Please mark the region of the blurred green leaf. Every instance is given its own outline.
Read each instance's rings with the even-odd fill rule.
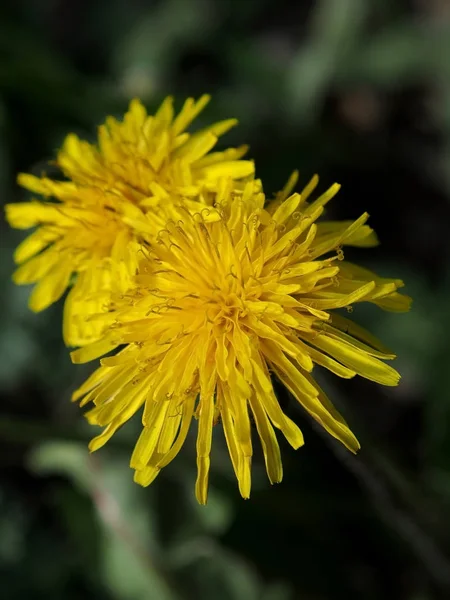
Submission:
[[[161,86],[167,84],[166,79],[177,55],[193,39],[199,40],[206,35],[213,28],[215,11],[213,6],[203,0],[192,0],[188,3],[183,0],[169,0],[143,14],[139,15],[134,25],[117,45],[113,57],[113,67],[122,83],[123,91],[126,96],[142,95],[150,98],[156,90],[159,93]]]
[[[363,44],[352,54],[351,59],[341,64],[338,73],[338,82],[346,84],[357,81],[362,83],[396,87],[433,74],[440,54],[444,49],[441,42],[445,39],[445,35],[437,35],[437,40],[433,38],[423,25],[412,21],[408,23],[397,24],[373,36]]]
[[[73,442],[54,441],[45,443],[35,448],[30,455],[29,464],[33,471],[43,474],[51,474],[55,473],[67,476],[84,492],[91,493],[94,485],[94,476],[89,465],[89,453],[86,447]]]
[[[186,496],[188,499],[192,513],[192,517],[198,520],[201,528],[212,535],[221,535],[227,530],[231,523],[233,518],[233,511],[231,503],[224,495],[211,486],[208,493],[208,503],[206,507],[199,505],[192,492],[191,483],[190,481],[186,483]]]
[[[369,6],[368,0],[322,0],[315,5],[310,31],[309,39],[304,43],[291,63],[286,76],[287,93],[289,94],[289,105],[295,118],[302,122],[318,115],[328,88],[333,81],[341,63],[345,63],[347,59],[354,51],[363,27]]]
[[[149,496],[133,482],[130,470],[123,460],[116,457],[103,458],[101,462],[90,457],[85,447],[74,443],[54,442],[42,445],[34,450],[30,458],[30,464],[35,471],[42,473],[59,473],[73,479],[76,485],[89,494],[95,505],[102,528],[102,576],[106,584],[117,598],[127,600],[172,600],[176,598],[160,571],[161,551],[158,546],[151,511],[146,510]]]

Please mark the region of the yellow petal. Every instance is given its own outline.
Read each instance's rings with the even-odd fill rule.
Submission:
[[[13,279],[14,283],[21,285],[33,283],[44,277],[53,269],[60,259],[60,255],[51,248],[32,258],[17,268],[13,275]]]
[[[189,430],[193,415],[196,398],[196,394],[187,395],[182,405],[182,417],[181,426],[178,432],[177,438],[171,448],[164,457],[161,458],[158,462],[158,467],[162,468],[170,463],[174,459],[181,449],[186,439]]]
[[[58,300],[64,293],[69,283],[73,268],[69,261],[57,265],[37,283],[33,290],[29,300],[29,307],[35,312],[40,312]]]
[[[240,179],[251,176],[254,172],[254,165],[253,161],[248,161],[244,160],[234,161],[230,160],[208,166],[202,169],[204,176],[210,179],[214,178],[215,179],[221,177],[230,177],[234,179]]]
[[[395,358],[395,354],[381,342],[381,341],[368,331],[349,319],[337,313],[333,313],[331,319],[332,326],[354,338],[358,339],[372,349],[380,353],[378,356],[385,359],[390,359]]]
[[[88,362],[108,353],[119,346],[121,342],[112,335],[106,336],[100,340],[71,352],[70,356],[74,364],[79,364]]]
[[[83,396],[99,385],[108,374],[109,373],[109,369],[105,367],[99,367],[93,374],[89,376],[87,380],[73,393],[71,398],[74,402],[78,400]]]
[[[346,238],[345,244],[347,245],[361,247],[373,247],[378,245],[379,241],[373,229],[367,225],[363,225],[352,235]],[[323,221],[318,224],[318,238],[322,240],[330,238],[341,232],[351,225],[352,221]]]
[[[195,490],[197,499],[200,504],[206,504],[207,500],[210,459],[209,457],[211,449],[214,408],[214,401],[213,396],[204,396],[200,398],[199,413],[199,420],[197,442],[197,466],[198,472]]]
[[[280,204],[279,208],[273,213],[273,219],[279,226],[286,222],[299,205],[302,197],[298,194],[294,194],[287,199],[287,200]]]
[[[134,476],[134,481],[140,485],[146,487],[150,485],[156,478],[160,472],[160,469],[152,466],[148,467],[145,467],[142,469],[135,471]]]
[[[352,452],[356,452],[359,448],[359,444],[355,437],[340,414],[334,408],[330,409],[325,402],[323,393],[311,377],[306,373],[303,375],[310,385],[315,388],[315,396],[305,394],[302,388],[297,385],[296,379],[292,377],[292,373],[288,373],[275,366],[275,373],[280,380],[307,411],[328,433],[337,439]]]
[[[19,264],[23,263],[46,248],[59,237],[57,234],[46,230],[44,227],[34,232],[18,245],[14,253],[14,261]]]
[[[398,293],[393,293],[388,296],[374,302],[376,304],[381,308],[388,311],[395,312],[407,312],[410,310],[412,302],[412,298],[406,295]]]
[[[279,447],[274,430],[268,419],[263,407],[259,402],[256,396],[252,396],[250,400],[250,405],[254,416],[257,429],[261,442],[268,476],[271,483],[277,483],[281,482],[283,475],[281,456]]]
[[[310,343],[335,358],[345,366],[353,370],[358,374],[368,379],[383,385],[392,386],[398,385],[400,377],[397,371],[390,366],[380,361],[341,339],[336,339],[329,336],[325,333],[322,333],[309,339]]]
[[[174,154],[174,158],[183,158],[191,163],[201,158],[209,152],[216,144],[218,140],[217,136],[210,132],[206,132],[200,136],[192,136],[189,141],[178,149]]]
[[[154,403],[157,407],[153,421],[147,426],[143,428],[135,447],[130,462],[131,468],[138,470],[144,468],[149,462],[158,442],[158,441],[166,416],[169,404],[168,400],[159,401]]]
[[[185,102],[180,112],[174,120],[172,126],[172,131],[174,135],[178,135],[187,128],[190,124],[206,106],[210,100],[210,96],[206,94],[201,96],[196,103],[193,98],[188,98]]]

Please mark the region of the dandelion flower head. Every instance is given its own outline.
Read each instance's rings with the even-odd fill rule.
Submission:
[[[223,430],[241,495],[246,499],[250,496],[253,446],[251,429],[253,420],[262,446],[268,477],[273,484],[282,480],[282,465],[276,430],[280,431],[296,450],[305,443],[300,429],[283,411],[275,395],[271,377],[275,376],[314,419],[353,453],[359,449],[358,441],[311,375],[316,364],[345,379],[358,375],[383,385],[396,386],[400,376],[386,361],[395,357],[372,335],[335,311],[359,302],[372,302],[387,310],[408,311],[409,298],[396,291],[403,285],[400,280],[383,278],[343,260],[342,245],[374,245],[374,233],[366,224],[367,214],[352,222],[315,223],[340,186],[334,185],[311,204],[306,201],[318,182],[315,177],[301,194],[290,194],[295,177],[271,207],[264,208],[264,194],[248,183],[242,195],[233,199],[233,182],[222,182],[216,200],[219,219],[207,220],[201,212],[193,214],[180,205],[177,217],[168,222],[156,241],[142,251],[133,288],[113,298],[108,311],[99,315],[107,332],[101,340],[71,353],[74,363],[90,361],[121,347],[115,355],[102,358],[100,367],[72,396],[83,405],[94,404],[86,414],[90,423],[105,428],[90,444],[90,450],[98,450],[135,412],[142,410],[142,430],[131,458],[136,483],[150,485],[162,468],[171,462],[183,446],[194,419],[198,420],[196,497],[200,503],[206,503],[213,431]]]

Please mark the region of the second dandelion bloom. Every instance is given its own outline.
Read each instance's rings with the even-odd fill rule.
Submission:
[[[368,332],[334,311],[359,302],[372,302],[388,310],[409,310],[409,299],[396,291],[402,286],[401,280],[381,278],[342,259],[342,245],[372,245],[374,232],[366,225],[367,213],[354,222],[316,224],[326,204],[338,191],[336,184],[310,205],[307,200],[317,182],[315,178],[302,194],[288,195],[290,184],[272,207],[264,208],[265,197],[251,184],[235,199],[232,181],[223,181],[217,190],[216,207],[218,218],[210,221],[207,209],[193,214],[180,205],[155,242],[141,249],[136,276],[128,293],[114,296],[107,312],[97,315],[108,333],[99,341],[71,353],[75,363],[97,359],[122,345],[117,355],[101,359],[101,366],[73,396],[83,405],[94,403],[87,416],[90,423],[105,428],[90,444],[91,451],[100,448],[133,414],[142,409],[143,428],[130,461],[138,484],[149,485],[164,466],[170,463],[182,448],[194,418],[198,420],[196,499],[206,504],[213,432],[223,431],[242,497],[250,496],[252,447],[251,420],[255,423],[264,454],[267,472],[271,483],[282,481],[282,465],[276,430],[280,430],[294,449],[304,444],[301,430],[282,410],[274,392],[271,376],[276,376],[310,415],[351,451],[358,451],[359,442],[311,375],[314,365],[319,365],[346,379],[358,375],[383,385],[396,386],[400,375],[385,361],[395,357]]]

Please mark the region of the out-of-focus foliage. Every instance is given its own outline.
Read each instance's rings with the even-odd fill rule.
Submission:
[[[402,316],[357,308],[352,316],[375,332],[399,354],[397,365],[403,376],[400,388],[384,390],[364,381],[323,381],[360,438],[363,448],[359,456],[350,456],[315,430],[305,415],[299,415],[307,445],[296,453],[284,445],[285,481],[272,489],[266,481],[260,456],[255,458],[254,488],[250,502],[240,500],[219,427],[215,429],[210,501],[205,509],[196,505],[192,491],[195,477],[194,438],[149,490],[134,485],[127,463],[137,424],[132,422],[104,451],[89,457],[85,444],[92,432],[68,398],[87,371],[72,365],[61,340],[61,305],[35,316],[27,310],[28,290],[11,285],[12,250],[23,236],[1,222],[0,397],[0,585],[5,599],[205,600],[301,600],[362,599],[427,600],[450,597],[450,384],[448,373],[450,347],[450,8],[444,0],[325,0],[294,2],[194,0],[99,0],[95,2],[66,0],[0,2],[0,195],[3,203],[25,198],[14,180],[20,169],[39,174],[54,168],[47,164],[69,130],[91,139],[106,114],[121,114],[133,96],[140,96],[151,110],[170,92],[182,101],[186,95],[214,94],[203,120],[239,117],[242,125],[227,136],[227,144],[248,142],[269,194],[280,188],[292,169],[299,168],[304,181],[317,171],[327,185],[338,179],[344,188],[328,211],[332,218],[353,218],[368,210],[382,243],[377,250],[355,250],[348,255],[386,275],[402,274],[415,301],[412,313]],[[280,394],[292,415],[298,408]]]

